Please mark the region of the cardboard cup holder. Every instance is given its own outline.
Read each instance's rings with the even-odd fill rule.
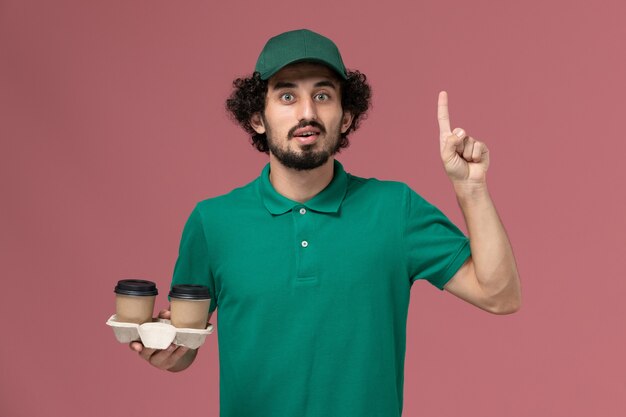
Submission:
[[[121,343],[129,343],[133,341],[140,341],[146,348],[161,349],[166,349],[172,343],[194,349],[196,349],[204,343],[207,335],[213,333],[213,325],[209,323],[206,329],[177,328],[171,325],[170,320],[157,318],[153,318],[151,322],[144,323],[140,325],[135,323],[117,322],[115,313],[107,320],[106,324],[112,327],[116,338]]]

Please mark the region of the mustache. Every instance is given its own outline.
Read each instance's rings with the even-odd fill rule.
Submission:
[[[288,137],[290,140],[293,136],[296,130],[302,128],[309,126],[314,127],[319,129],[321,133],[326,133],[326,131],[323,125],[322,125],[318,122],[314,120],[302,120],[302,121],[288,131]]]

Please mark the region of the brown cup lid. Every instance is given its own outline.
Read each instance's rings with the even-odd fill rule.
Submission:
[[[126,279],[118,281],[118,282],[114,290],[115,293],[123,295],[140,296],[148,296],[157,295],[158,291],[155,283],[151,281],[136,279]]]

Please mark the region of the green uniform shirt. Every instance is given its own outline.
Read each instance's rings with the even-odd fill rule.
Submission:
[[[426,279],[440,290],[470,255],[469,240],[447,217],[403,183],[362,178],[346,173],[340,163],[334,160],[334,178],[325,189],[304,204],[289,200],[275,191],[269,180],[269,163],[256,180],[227,194],[202,201],[197,204],[184,228],[172,284],[201,284],[209,287],[212,298],[210,312],[219,307],[217,326],[220,366],[220,417],[398,417],[402,412],[406,324],[411,284],[417,279]]]

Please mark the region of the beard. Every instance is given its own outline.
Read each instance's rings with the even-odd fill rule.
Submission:
[[[283,166],[300,171],[305,170],[310,170],[324,165],[328,160],[332,156],[339,152],[341,141],[341,129],[339,125],[335,131],[329,132],[319,123],[315,121],[303,121],[289,131],[287,137],[287,144],[282,148],[273,136],[272,130],[263,115],[262,116],[266,129],[266,134],[269,150]],[[288,142],[293,140],[293,134],[295,130],[307,126],[312,126],[317,128],[321,131],[320,135],[324,135],[326,140],[325,144],[318,142],[308,145],[300,146],[300,152],[296,152],[288,147]]]

